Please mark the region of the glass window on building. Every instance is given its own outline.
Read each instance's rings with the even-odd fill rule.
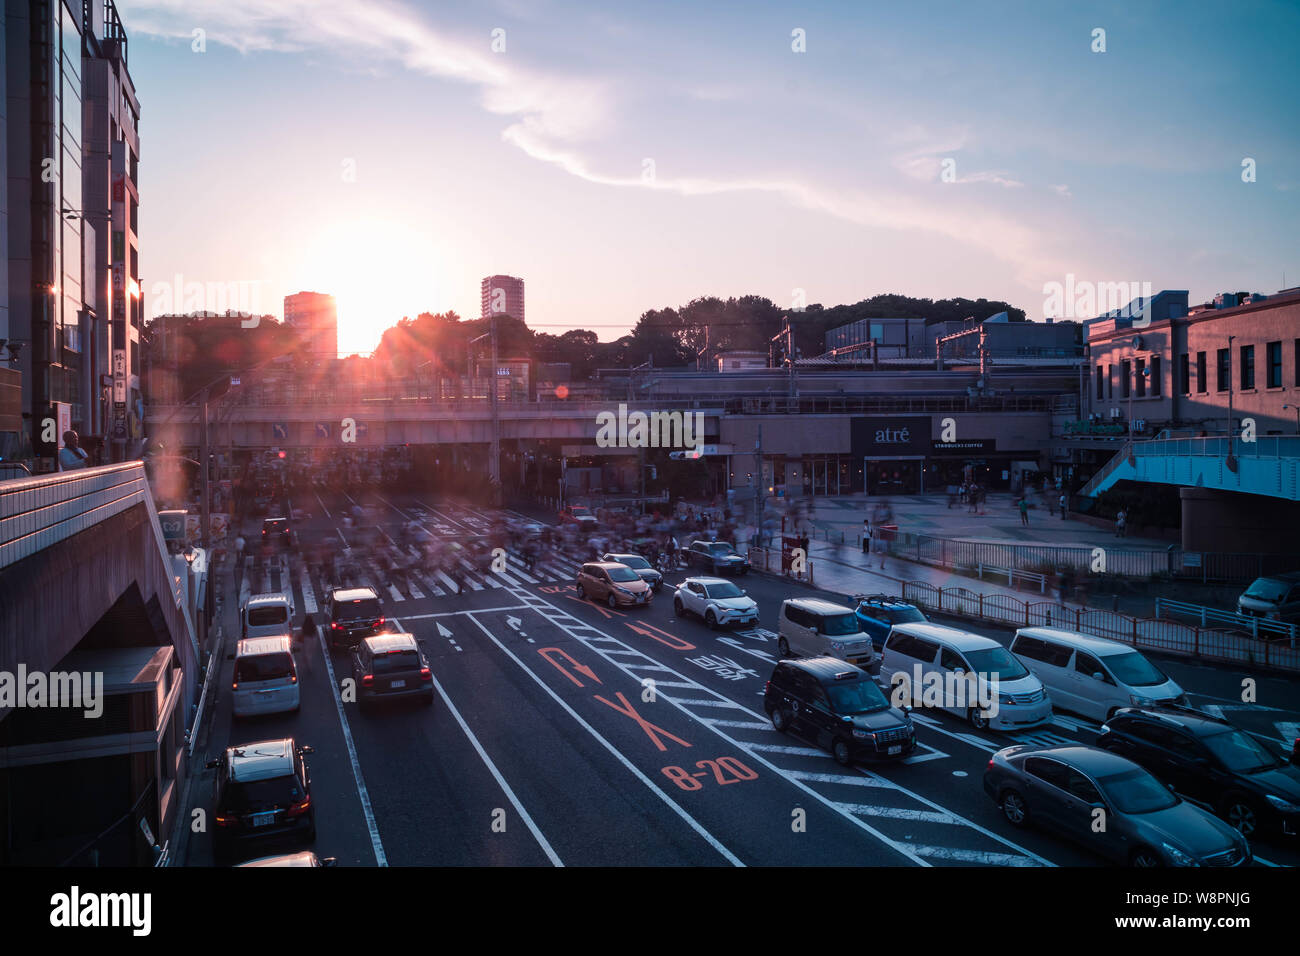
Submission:
[[[1121,398],[1128,398],[1130,394],[1131,382],[1131,368],[1129,360],[1122,360],[1120,364],[1121,386]]]
[[[1240,388],[1244,390],[1255,389],[1254,349],[1253,345],[1240,346],[1240,361],[1241,365],[1240,382]]]
[[[1283,383],[1282,356],[1282,341],[1267,343],[1267,388],[1281,388]]]
[[[1179,394],[1190,394],[1191,390],[1190,383],[1190,356],[1185,353],[1180,356],[1179,363]]]
[[[1217,349],[1217,392],[1227,392],[1230,386],[1231,368],[1231,358],[1229,348]]]
[[[1096,371],[1096,396],[1098,400],[1104,399],[1104,388],[1103,367],[1098,364]]]
[[[1151,385],[1151,395],[1158,397],[1162,395],[1162,361],[1160,356],[1152,356],[1151,361],[1151,373],[1150,377]]]
[[[1206,393],[1208,389],[1207,362],[1207,354],[1203,350],[1197,353],[1196,367],[1197,387],[1197,393]]]
[[[1136,359],[1136,393],[1137,397],[1142,398],[1146,396],[1147,376],[1147,362],[1143,359]]]

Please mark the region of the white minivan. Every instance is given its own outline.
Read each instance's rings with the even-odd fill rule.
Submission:
[[[810,656],[832,656],[874,673],[876,664],[874,648],[869,636],[862,631],[857,617],[852,609],[826,600],[809,598],[796,598],[783,601],[778,618],[778,648],[782,658],[793,655]]]
[[[270,592],[251,596],[246,600],[241,617],[241,639],[249,639],[263,637],[272,637],[292,632],[292,622],[295,611],[291,596],[281,592]]]
[[[909,703],[915,706],[937,706],[967,719],[976,729],[1018,730],[1046,724],[1052,720],[1052,702],[1042,683],[1009,651],[995,640],[949,627],[925,622],[895,624],[891,629],[882,652],[879,680],[888,695],[893,693],[896,675],[906,676],[911,692]],[[981,699],[991,699],[996,685],[996,702],[987,708],[976,706]],[[934,688],[938,703],[932,704],[926,688]],[[969,674],[974,674],[975,687],[971,688]]]
[[[1104,722],[1118,708],[1134,706],[1188,705],[1182,688],[1134,648],[1119,642],[1049,627],[1027,627],[1017,630],[1010,648],[1042,682],[1059,707]]]
[[[233,683],[233,713],[236,718],[299,710],[300,692],[290,637],[287,633],[279,636],[240,640],[237,647]]]

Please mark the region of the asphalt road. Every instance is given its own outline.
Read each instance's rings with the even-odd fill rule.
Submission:
[[[309,760],[317,819],[316,852],[347,865],[877,865],[1101,865],[1100,858],[1047,832],[1013,830],[981,789],[982,774],[992,752],[1012,743],[1093,742],[1097,724],[1062,713],[1052,726],[1018,734],[979,732],[950,715],[918,714],[918,751],[903,762],[846,769],[806,741],[774,731],[762,709],[763,688],[777,654],[774,634],[764,628],[713,632],[700,620],[674,616],[669,586],[649,607],[615,611],[581,600],[572,586],[577,558],[556,555],[529,572],[514,557],[504,574],[467,573],[463,596],[434,571],[391,585],[371,560],[361,562],[361,582],[377,586],[389,617],[420,640],[435,676],[433,708],[402,704],[361,714],[356,704],[341,702],[338,683],[347,660],[309,639],[300,658],[301,710],[296,714],[232,722],[228,691],[233,663],[223,659],[207,750],[212,757],[227,745],[289,735],[316,748]],[[483,534],[494,517],[482,508],[374,493],[359,500],[294,500],[292,507],[308,514],[294,522],[303,545],[331,536],[348,545],[370,534],[395,553],[398,528],[412,518],[438,535]],[[1279,742],[1300,723],[1300,682],[1168,659],[1160,662],[1201,707],[1217,707],[1238,725]],[[293,558],[255,575],[250,560],[242,581],[244,593],[292,587],[299,618],[316,610],[329,584]],[[767,624],[774,624],[781,599],[813,590],[769,575],[751,574],[742,581]],[[233,653],[239,588],[228,574],[223,609],[227,656]],[[1300,864],[1300,848],[1259,841],[1253,848],[1265,864]],[[209,836],[197,831],[183,851],[189,865],[212,863]],[[210,813],[212,770],[193,786],[194,806]],[[369,510],[360,528],[346,526],[341,515],[357,503]],[[1255,677],[1257,703],[1242,703],[1242,678]],[[960,622],[962,626],[1007,642],[1009,631]]]

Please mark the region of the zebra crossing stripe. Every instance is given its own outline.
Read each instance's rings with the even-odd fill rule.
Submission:
[[[703,717],[700,720],[710,725],[740,729],[746,729],[768,731],[775,731],[770,724],[757,721],[725,720],[713,718]],[[663,686],[663,682],[656,682],[656,688]]]
[[[694,706],[713,707],[734,709],[740,706],[731,700],[690,699],[673,697],[671,701],[685,707]],[[602,652],[608,654],[612,651],[607,650]]]
[[[825,755],[823,751],[811,748],[786,745],[766,744],[744,744],[748,749],[763,752],[768,752],[799,756],[811,756],[824,759]]]
[[[968,862],[988,866],[1032,866],[1036,864],[1029,857],[1017,855],[987,851],[916,845],[909,844],[910,849],[922,857]]]
[[[310,578],[310,575],[304,569],[300,574],[300,584],[303,595],[304,607],[305,614],[315,614],[318,610],[317,602]]]
[[[784,772],[795,779],[810,782],[828,783],[887,789],[893,789],[894,785],[884,778],[828,773],[820,773],[797,770],[788,770]]]
[[[837,805],[849,812],[864,816],[946,824],[959,824],[958,820],[949,814],[938,811],[918,810],[903,808],[841,803]]]
[[[395,586],[391,584],[387,586],[387,590],[391,597],[396,602],[400,602],[405,600],[404,596]]]

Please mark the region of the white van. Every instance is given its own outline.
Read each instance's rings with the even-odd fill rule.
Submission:
[[[236,652],[233,685],[233,713],[235,718],[299,710],[300,692],[290,638],[286,633],[279,636],[239,640]]]
[[[1135,649],[1119,642],[1049,627],[1028,627],[1017,630],[1010,648],[1042,682],[1058,706],[1099,721],[1106,721],[1116,709],[1130,706],[1187,705],[1186,695],[1177,684]]]
[[[778,621],[778,647],[782,657],[794,655],[835,657],[873,673],[877,663],[873,646],[869,636],[862,631],[857,617],[852,609],[826,600],[807,598],[786,599],[780,609]]]
[[[994,640],[946,626],[920,622],[893,625],[882,652],[879,680],[888,694],[892,693],[895,675],[905,675],[912,690],[912,703],[929,706],[920,696],[926,684],[935,686],[942,681],[945,689],[937,706],[965,718],[977,729],[1020,730],[1048,723],[1052,720],[1052,702],[1042,683],[1007,649]],[[973,693],[947,693],[948,687],[963,687],[967,674],[974,674],[978,689]],[[991,696],[996,677],[997,703],[988,710],[975,705],[980,697]]]
[[[272,592],[249,596],[241,613],[241,639],[252,639],[262,637],[273,637],[285,634],[292,634],[292,623],[295,611],[292,599],[288,594],[277,592]]]

